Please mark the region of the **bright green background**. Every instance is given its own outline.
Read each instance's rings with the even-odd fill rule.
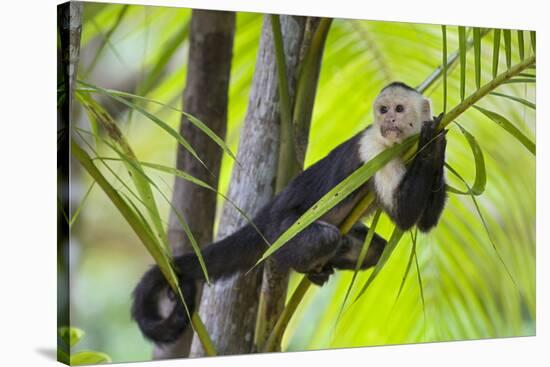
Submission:
[[[457,120],[476,137],[485,155],[488,179],[487,190],[478,200],[493,240],[517,284],[517,289],[496,255],[470,197],[451,195],[438,228],[428,235],[420,236],[417,249],[425,304],[423,309],[417,272],[414,264],[397,303],[396,297],[411,250],[410,235],[405,236],[387,265],[367,293],[334,324],[352,273],[337,273],[326,286],[311,290],[292,321],[283,341],[283,350],[294,350],[531,335],[535,332],[535,158],[524,147],[480,113],[471,109]],[[390,81],[401,80],[413,86],[419,85],[441,62],[441,27],[436,25],[348,20],[336,20],[332,25],[327,42],[314,113],[306,166],[311,164],[371,122],[371,104],[378,91]],[[152,346],[144,340],[129,313],[131,291],[152,260],[129,227],[100,189],[94,186],[73,229],[71,293],[71,322],[87,332],[79,347],[103,351],[115,361],[133,361],[150,359]],[[190,11],[186,9],[130,6],[118,23],[123,6],[86,3],[82,39],[82,53],[79,78],[100,86],[123,89],[139,94],[143,93],[143,82],[170,47],[170,39],[183,31],[189,21]],[[239,134],[246,110],[262,21],[261,14],[238,13],[231,78],[228,133],[226,140],[235,153],[238,148]],[[131,116],[119,106],[100,100],[116,117],[129,142],[140,160],[175,166],[176,141],[136,111]],[[165,70],[145,96],[180,108],[185,79],[188,44],[187,39],[176,48]],[[523,105],[490,95],[479,104],[506,116],[529,137],[535,139],[535,112]],[[448,137],[447,161],[472,183],[474,174],[473,159],[465,139],[456,127],[451,127]],[[508,84],[497,91],[534,101],[534,84]],[[73,189],[77,204],[90,185],[90,179],[75,163]],[[483,81],[491,79],[492,33],[483,39]],[[175,128],[179,126],[180,115],[150,103],[146,108]],[[449,107],[460,103],[458,67],[449,76]],[[169,198],[174,178],[152,171],[150,176]],[[224,156],[219,189],[225,192],[229,183],[232,160]],[[442,110],[442,88],[440,84],[428,91],[435,113]],[[448,27],[449,53],[458,48],[456,27]],[[473,55],[470,51],[467,93],[474,91]],[[384,215],[377,230],[388,239],[392,226]],[[111,34],[92,71],[87,72],[105,36]],[[167,218],[169,206],[159,194],[157,199],[163,218]],[[359,290],[369,273],[360,274],[354,290]],[[88,128],[85,115],[79,112],[81,127]],[[128,177],[120,165],[111,163],[123,177]],[[104,155],[113,155],[104,145],[98,150]],[[448,179],[457,187],[462,187],[450,174]],[[501,71],[506,66],[501,54]]]

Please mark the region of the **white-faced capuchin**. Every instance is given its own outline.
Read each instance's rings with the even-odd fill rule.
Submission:
[[[441,117],[432,117],[430,103],[421,93],[401,82],[394,82],[382,89],[373,105],[374,123],[334,149],[324,158],[311,166],[296,177],[252,218],[254,223],[271,244],[306,211],[335,186],[361,166],[387,148],[414,134],[420,133],[417,154],[407,168],[401,158],[395,158],[378,171],[371,179],[336,206],[293,238],[271,256],[282,267],[306,274],[313,283],[321,286],[336,269],[353,270],[368,230],[359,221],[347,235],[342,236],[338,228],[365,193],[370,191],[375,193],[375,204],[383,209],[399,228],[406,230],[416,224],[419,230],[427,232],[437,224],[446,202],[445,181],[443,169],[446,144],[445,131],[435,134]],[[146,338],[160,344],[174,342],[190,323],[182,302],[173,298],[175,305],[167,317],[160,316],[159,307],[160,296],[167,293],[168,284],[157,265],[146,272],[134,291],[132,314]],[[229,236],[205,247],[201,250],[210,278],[215,280],[251,269],[265,251],[267,246],[252,224],[247,224]],[[205,280],[195,253],[189,253],[175,257],[174,262],[182,291],[190,312],[194,312],[197,283]],[[361,269],[373,267],[378,261],[386,243],[382,237],[375,234]]]

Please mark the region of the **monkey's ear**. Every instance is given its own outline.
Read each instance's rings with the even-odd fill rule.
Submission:
[[[431,107],[431,103],[429,99],[425,98],[422,99],[421,110],[421,117],[422,117],[421,121],[430,121],[432,118]]]

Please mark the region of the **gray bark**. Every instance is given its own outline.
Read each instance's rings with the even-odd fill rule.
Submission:
[[[183,99],[183,109],[203,122],[216,134],[224,140],[226,134],[228,94],[235,23],[235,13],[204,10],[192,10],[190,40],[186,81]],[[199,245],[203,246],[212,242],[213,228],[216,210],[216,193],[176,177],[173,190],[172,203],[174,207],[187,221]],[[206,182],[213,187],[217,187],[222,155],[222,150],[209,137],[183,117],[180,126],[180,133],[194,148],[205,163],[211,173],[184,148],[178,144],[176,167]],[[168,233],[169,242],[175,255],[193,251],[191,244],[181,226],[176,214],[172,211],[169,218]],[[188,356],[193,334],[193,329],[189,328],[175,344],[155,347],[153,354],[155,359],[183,357]]]
[[[236,165],[234,169],[228,195],[239,207],[252,216],[265,204],[270,200],[274,193],[275,177],[279,145],[279,121],[278,88],[271,26],[268,15],[264,21],[254,76],[249,101],[249,106],[242,131],[237,158],[242,167]],[[217,281],[213,286],[204,288],[200,306],[200,315],[220,355],[247,353],[253,352],[253,340],[261,281],[261,269],[258,268],[246,274],[237,275],[229,279]],[[281,19],[283,36],[289,37],[287,55],[299,55],[302,33],[297,31],[305,18],[285,16]],[[246,220],[231,206],[225,205],[223,210],[218,238],[222,238],[230,234],[245,224]],[[197,338],[194,338],[190,356],[204,356],[204,352]],[[288,64],[289,74],[294,80],[298,57],[291,56]]]
[[[57,10],[58,20],[58,25],[60,33],[63,71],[66,83],[70,89],[66,89],[66,93],[68,100],[68,105],[72,107],[72,102],[74,87],[76,79],[78,65],[80,52],[80,44],[82,25],[82,20],[83,4],[80,2],[70,2],[59,5]]]

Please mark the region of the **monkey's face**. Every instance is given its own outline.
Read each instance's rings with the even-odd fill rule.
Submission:
[[[406,138],[420,132],[422,121],[431,120],[431,110],[429,101],[420,94],[416,92],[407,90],[399,87],[392,87],[382,91],[376,99],[373,106],[374,112],[375,123],[380,132],[381,137],[391,144],[402,142]]]

